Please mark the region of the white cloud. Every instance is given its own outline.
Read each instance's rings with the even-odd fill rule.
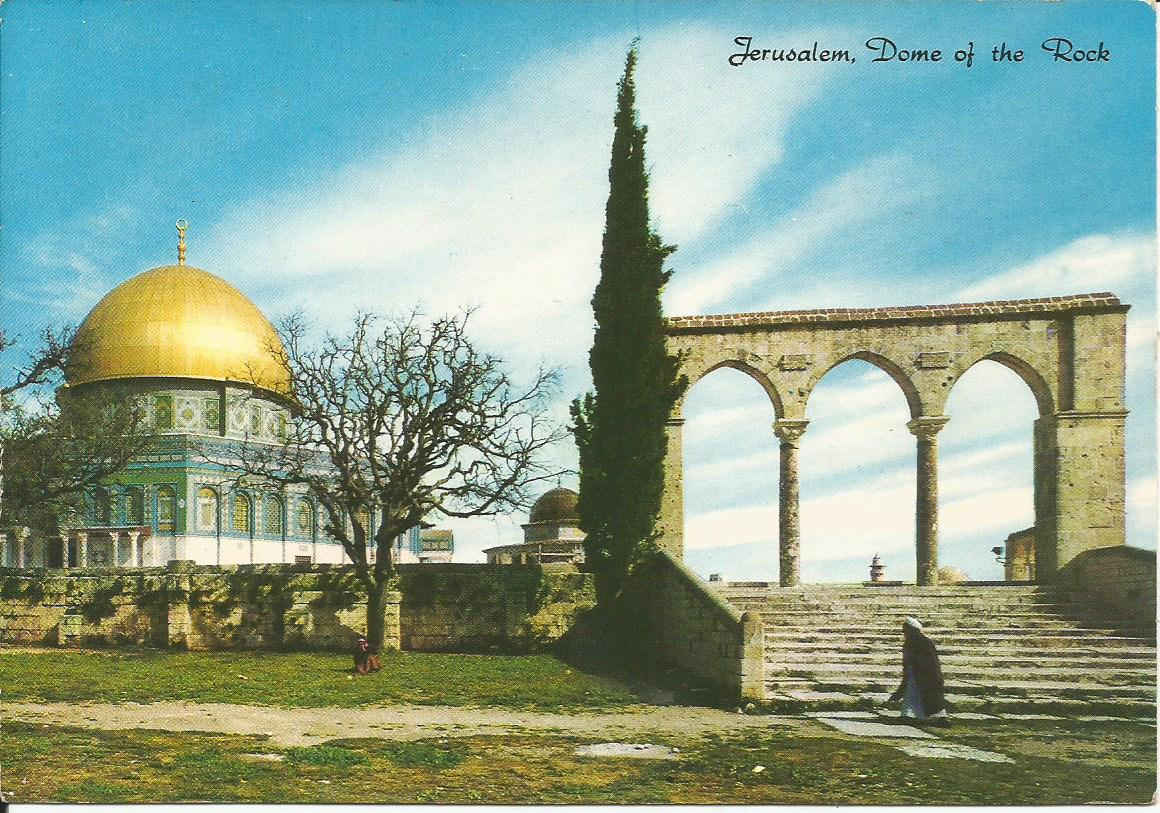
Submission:
[[[389,135],[380,148],[308,186],[289,183],[239,204],[213,228],[201,252],[207,265],[242,285],[270,315],[301,307],[325,325],[338,327],[356,307],[386,312],[419,304],[431,314],[477,305],[472,334],[483,347],[506,358],[518,372],[538,360],[566,366],[566,394],[587,387],[584,351],[591,343],[590,297],[597,280],[616,87],[629,37],[616,35],[577,49],[536,54],[519,71],[473,102]],[[648,157],[652,171],[652,213],[665,239],[679,242],[694,239],[734,205],[781,156],[789,120],[818,94],[830,72],[730,71],[719,54],[733,34],[700,25],[673,25],[642,40],[637,80],[641,121],[649,126]],[[514,524],[499,533],[509,541],[519,541]],[[477,548],[466,528],[462,551]],[[485,528],[477,532],[494,544],[495,530]],[[575,454],[563,448],[560,458],[573,463]]]
[[[832,180],[814,192],[807,201],[772,228],[752,239],[743,247],[703,268],[684,271],[665,294],[666,310],[674,314],[711,312],[729,297],[748,286],[763,283],[772,288],[777,275],[796,268],[815,251],[853,226],[862,225],[886,216],[932,192],[928,172],[912,158],[901,154],[878,155]],[[758,304],[753,311],[786,306],[786,293],[779,290],[775,302]]]
[[[1135,286],[1152,279],[1156,268],[1155,236],[1127,233],[1087,235],[1022,265],[994,275],[959,290],[955,296],[962,301],[1004,299],[1053,296],[1114,289],[1118,286],[1128,285]]]
[[[685,243],[700,235],[726,212],[751,202],[755,180],[779,162],[783,154],[790,118],[816,98],[834,67],[820,64],[809,71],[747,71],[730,67],[721,55],[721,46],[732,44],[732,34],[698,25],[673,27],[642,40],[638,98],[642,121],[649,126],[647,150],[650,164],[656,169],[650,179],[650,202],[659,231],[666,240]],[[802,40],[835,40],[843,35],[837,31],[816,31],[801,35]],[[799,35],[786,32],[786,39]]]
[[[504,355],[573,359],[590,341],[589,299],[597,279],[616,79],[621,74],[625,37],[610,37],[574,51],[539,53],[494,92],[393,136],[377,153],[358,159],[312,187],[287,187],[242,203],[213,230],[206,253],[212,266],[272,288],[268,294],[337,323],[357,305],[382,311],[422,303],[431,313],[478,305],[475,332]],[[716,218],[779,157],[788,119],[818,93],[824,72],[808,79],[771,72],[727,72],[719,50],[730,34],[698,25],[669,27],[643,40],[638,75],[638,102],[649,131],[649,162],[653,167],[652,208],[667,240],[689,240]]]
[[[1156,525],[1157,519],[1157,479],[1155,474],[1133,478],[1127,483],[1126,494],[1127,526],[1128,544],[1153,549],[1157,547]]]
[[[115,205],[91,215],[74,218],[61,230],[42,232],[21,247],[20,252],[22,260],[38,270],[37,275],[26,280],[22,287],[3,291],[4,299],[50,310],[64,320],[79,320],[112,288],[117,279],[116,271],[104,260],[118,249],[128,228],[135,224],[139,216],[138,210],[126,205]]]

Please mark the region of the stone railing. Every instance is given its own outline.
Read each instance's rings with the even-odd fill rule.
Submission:
[[[631,637],[639,637],[640,652],[651,660],[679,667],[732,698],[762,699],[764,695],[764,637],[760,615],[748,612],[742,614],[715,593],[694,573],[666,552],[660,551],[636,570],[624,588],[624,609],[632,619]]]
[[[1058,572],[1053,584],[1068,591],[1074,600],[1082,602],[1095,620],[1117,627],[1122,627],[1155,635],[1156,627],[1156,552],[1124,545],[1117,545],[1083,551]]]

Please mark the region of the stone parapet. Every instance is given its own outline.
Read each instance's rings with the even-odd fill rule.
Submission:
[[[1027,315],[1039,318],[1050,312],[1081,312],[1126,311],[1127,307],[1111,292],[1102,292],[1068,296],[963,303],[862,308],[836,308],[667,317],[664,321],[666,333],[672,333],[707,329],[767,327],[784,324],[902,321],[924,320],[960,317],[1015,317]]]
[[[568,564],[510,565],[427,564],[400,567],[402,649],[417,651],[485,652],[490,651],[526,652],[546,650],[568,632],[581,614],[596,604],[593,576]]]
[[[257,565],[216,567],[174,562],[173,567],[124,569],[114,572],[96,570],[40,571],[0,569],[0,642],[80,646],[147,645],[195,650],[349,650],[366,629],[366,595],[350,566]],[[567,566],[523,567],[491,567],[484,565],[437,564],[401,567],[395,590],[387,593],[384,611],[385,649],[464,651],[530,651],[548,648],[567,632],[579,613],[595,604],[591,575]]]
[[[1112,626],[1147,632],[1154,637],[1156,632],[1156,552],[1124,545],[1106,547],[1086,550],[1076,555],[1057,574],[1055,586],[1070,592],[1073,599],[1090,620],[1095,620]]]
[[[637,569],[624,587],[624,610],[633,619],[627,635],[640,637],[638,651],[651,661],[677,666],[712,686],[729,698],[763,699],[764,695],[764,634],[760,615],[753,613],[742,614],[708,587],[698,576],[662,549]]]

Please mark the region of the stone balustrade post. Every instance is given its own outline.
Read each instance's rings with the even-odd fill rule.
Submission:
[[[683,459],[682,438],[684,418],[671,417],[665,420],[666,452],[663,464],[663,488],[658,525],[660,533],[659,546],[670,553],[675,559],[683,559],[684,542],[683,469]]]
[[[774,431],[780,442],[779,501],[779,585],[784,586],[797,586],[800,582],[800,539],[798,451],[801,437],[808,425],[808,420],[792,419],[777,419],[773,425]]]
[[[921,586],[937,585],[938,581],[938,459],[937,434],[949,421],[949,416],[920,416],[907,423],[907,427],[916,437],[917,454],[916,477],[916,583]]]
[[[87,532],[81,531],[74,532],[77,539],[78,555],[78,566],[84,568],[88,567],[88,551],[87,542],[88,536]]]

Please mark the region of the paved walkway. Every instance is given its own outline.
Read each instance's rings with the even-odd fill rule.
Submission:
[[[335,738],[368,737],[397,740],[410,740],[444,736],[498,735],[533,732],[575,734],[613,738],[654,734],[688,736],[751,729],[798,729],[811,723],[807,719],[739,714],[713,709],[680,706],[648,707],[635,711],[583,714],[564,714],[503,709],[408,705],[358,708],[284,708],[264,706],[175,702],[143,704],[3,702],[0,706],[0,719],[104,729],[151,729],[241,734],[267,734],[275,744],[290,746],[314,744]]]
[[[372,738],[406,740],[482,735],[541,734],[568,734],[612,740],[674,739],[694,738],[713,733],[776,729],[842,737],[872,739],[897,748],[913,756],[999,762],[1012,761],[1008,756],[945,741],[934,730],[914,728],[899,719],[897,713],[858,711],[814,712],[791,716],[747,715],[700,707],[648,706],[629,711],[569,714],[502,709],[414,705],[356,708],[285,708],[265,706],[182,702],[134,703],[64,703],[0,702],[0,722],[14,721],[104,729],[143,729],[269,736],[271,743],[282,746],[312,745],[339,738]],[[962,713],[961,719],[1065,719],[1046,715],[990,715]],[[1116,720],[1121,718],[1092,716],[1090,720]],[[1121,720],[1154,726],[1153,721]]]

